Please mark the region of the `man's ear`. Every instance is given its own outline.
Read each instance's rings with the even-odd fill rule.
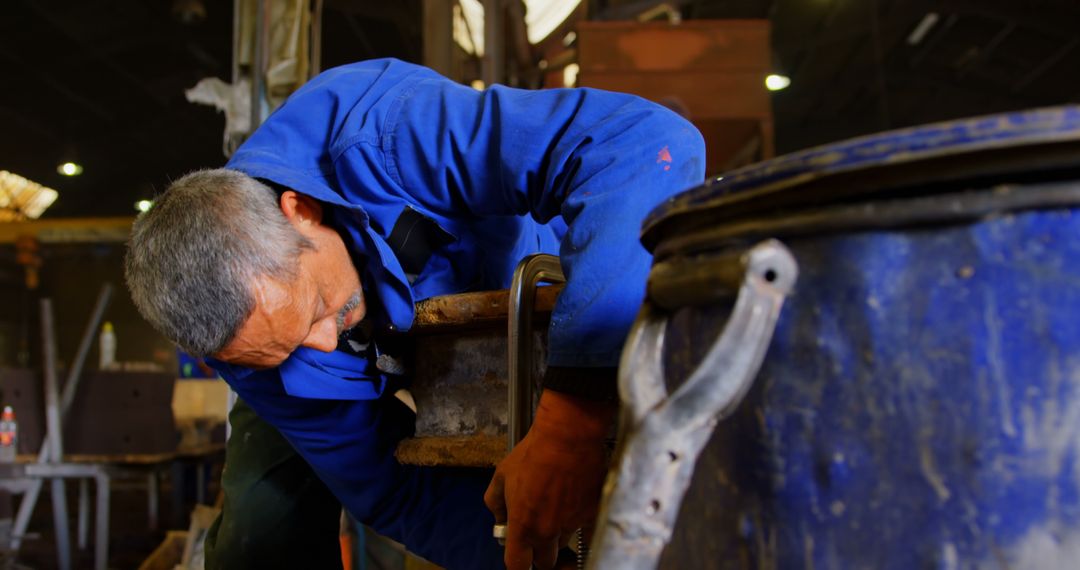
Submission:
[[[287,190],[280,195],[280,208],[287,219],[297,227],[322,225],[322,211],[321,204],[316,200],[306,195],[298,193],[292,190]]]

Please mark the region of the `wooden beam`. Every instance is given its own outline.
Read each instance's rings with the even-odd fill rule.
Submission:
[[[0,223],[0,243],[7,244],[14,243],[19,236],[32,236],[42,243],[77,243],[81,242],[122,243],[127,242],[135,217],[111,217],[109,218],[63,218],[16,222]]]

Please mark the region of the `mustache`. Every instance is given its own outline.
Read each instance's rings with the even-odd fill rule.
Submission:
[[[363,299],[363,294],[361,290],[354,293],[338,313],[336,321],[339,334],[344,333],[344,328],[345,320],[348,314],[359,306]]]

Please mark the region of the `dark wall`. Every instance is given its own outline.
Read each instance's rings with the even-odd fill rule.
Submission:
[[[0,365],[41,367],[40,299],[46,297],[53,299],[58,357],[61,362],[70,362],[74,356],[102,285],[107,282],[113,284],[114,291],[104,319],[113,323],[117,339],[116,361],[157,362],[172,371],[175,361],[175,350],[172,344],[150,327],[137,312],[124,286],[122,266],[125,246],[121,244],[89,244],[49,245],[42,245],[43,265],[40,270],[40,287],[34,292],[26,291],[23,268],[15,264],[13,249],[9,246],[0,251],[0,294],[4,300],[0,309]],[[96,340],[88,356],[87,367],[96,368],[99,359]]]

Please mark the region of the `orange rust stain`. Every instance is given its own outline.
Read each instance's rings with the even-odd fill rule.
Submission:
[[[657,159],[658,164],[663,162],[670,163],[672,162],[672,158],[668,147],[666,145],[658,152]]]

